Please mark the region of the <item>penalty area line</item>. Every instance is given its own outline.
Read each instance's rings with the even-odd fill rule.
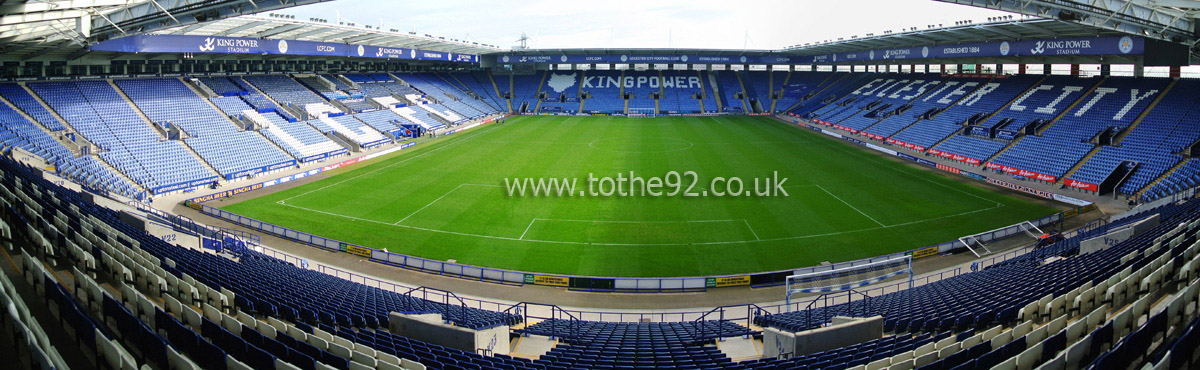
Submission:
[[[418,209],[402,219],[392,224],[397,225],[401,223],[420,212],[454,192],[464,186],[496,187],[503,187],[499,185],[476,184],[470,183],[463,183],[447,192],[424,206]]]
[[[816,187],[820,189],[842,203],[846,205],[854,210],[860,214],[866,217],[877,224],[882,227],[889,227],[874,218],[868,215],[856,207],[845,201],[831,192],[824,188],[823,186],[817,185]]]

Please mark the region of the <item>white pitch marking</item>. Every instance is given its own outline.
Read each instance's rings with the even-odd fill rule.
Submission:
[[[850,204],[834,194],[823,187],[817,184],[817,187],[834,198],[853,209],[857,212],[883,227],[889,227],[878,221],[872,217],[868,215],[854,206]]]
[[[539,220],[539,218],[535,218],[530,221],[530,222],[527,227],[518,239],[519,240],[523,240],[524,237],[531,228],[534,223],[535,222]]]
[[[394,223],[394,225],[402,222],[432,205],[460,188],[464,186],[471,186],[494,187],[502,187],[498,185],[475,184],[467,183],[463,183],[447,192],[419,209],[413,212],[404,218]]]
[[[883,165],[885,167],[896,171],[942,187],[962,193],[985,201],[994,202],[998,205],[1002,204],[1001,202],[974,194],[939,183],[903,169],[908,166],[899,166],[889,163],[884,163],[876,160],[869,156],[863,155],[858,149],[850,148],[834,143],[829,140],[816,140],[815,142],[821,142],[830,147],[837,148],[842,151],[861,158],[867,161]]]
[[[722,245],[755,242],[750,240],[740,241],[727,241],[692,243],[608,243],[582,242],[524,239],[441,230],[405,225],[398,225],[380,221],[344,215],[336,213],[312,209],[284,203],[285,206],[322,214],[384,225],[437,233],[499,240],[520,241],[555,244],[578,245],[634,246],[673,246],[696,245]],[[875,227],[836,232],[788,237],[764,239],[758,240],[763,242],[794,240],[832,236],[885,229],[915,224],[949,218],[982,212],[1002,207],[1002,205],[950,215],[927,219],[907,222],[884,227]]]
[[[682,220],[674,221],[676,220],[660,221],[643,221],[621,220],[587,220],[565,219],[554,219],[538,218],[538,220],[547,221],[574,222],[597,223],[651,223],[649,224],[658,223],[705,223],[728,222],[735,222],[743,219],[708,220]]]
[[[494,125],[486,130],[481,130],[466,134],[470,136],[461,136],[455,141],[440,146],[383,167],[354,176],[317,189],[312,190],[283,199],[284,200],[289,200],[341,184],[359,177],[374,173],[409,161],[446,148],[465,141],[468,139],[478,136],[483,133],[492,131],[501,126]]]
[[[750,225],[747,220],[743,219],[742,220],[746,225],[747,227],[751,232],[754,236],[756,240],[761,241],[761,240],[755,231]]]

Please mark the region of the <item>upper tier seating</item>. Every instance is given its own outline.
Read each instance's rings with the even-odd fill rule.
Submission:
[[[893,115],[910,116],[914,113],[912,109],[902,109],[909,103],[921,96],[936,89],[943,81],[936,75],[914,75],[908,78],[896,80],[890,87],[881,85],[877,93],[873,91],[863,91],[850,109],[845,109],[846,113],[831,115],[827,122],[836,123],[855,130],[863,130]],[[897,119],[896,122],[912,122],[912,119]]]
[[[59,131],[66,128],[31,95],[26,90],[16,83],[0,83],[0,96],[2,96],[15,106],[15,108],[27,114],[50,131]]]
[[[720,93],[719,96],[722,102],[725,112],[746,112],[747,108],[744,104],[744,100],[735,98],[736,94],[745,92],[736,71],[715,71],[711,73],[716,74],[719,84],[718,88]]]
[[[972,116],[982,112],[988,113],[993,112],[1018,95],[1033,83],[1033,79],[1022,78],[995,80],[971,79],[956,79],[946,82],[941,86],[949,86],[951,82],[961,82],[955,87],[948,87],[943,95],[935,101],[922,99],[922,104],[914,104],[914,111],[924,111],[930,108],[945,108],[945,110],[926,120],[919,120],[911,126],[892,137],[899,141],[929,148],[952,135],[961,132],[964,123]]]
[[[1197,94],[1200,83],[1194,80],[1179,80],[1154,108],[1139,123],[1136,127],[1125,133],[1116,146],[1104,146],[1074,174],[1069,178],[1091,184],[1099,184],[1123,161],[1132,161],[1140,163],[1129,179],[1117,190],[1124,194],[1134,194],[1144,187],[1152,180],[1158,177],[1183,159],[1178,153],[1187,146],[1200,139],[1200,125],[1195,124],[1194,117],[1200,117],[1200,98]]]
[[[219,96],[232,96],[243,95],[252,90],[247,89],[241,84],[234,81],[240,79],[237,77],[200,77],[198,80]]]
[[[250,83],[273,99],[281,104],[291,104],[301,106],[305,106],[309,104],[315,104],[326,103],[326,100],[322,98],[309,89],[301,85],[291,78],[285,75],[252,75],[243,77],[244,80]]]
[[[136,113],[106,81],[41,82],[28,84],[36,93],[85,138],[101,149],[100,157],[145,188],[158,192],[175,190],[179,187],[215,180],[216,176],[206,168],[178,142],[167,141],[144,121]]]
[[[323,159],[327,157],[347,153],[347,149],[328,139],[303,122],[289,122],[273,112],[265,113],[259,113],[247,110],[244,115],[249,119],[256,122],[264,128],[260,131],[263,135],[282,148],[298,160],[304,162]]]
[[[1113,127],[1124,127],[1130,124],[1155,98],[1165,87],[1168,81],[1164,79],[1147,79],[1110,77],[1057,120],[1037,136],[1025,136],[1006,151],[993,160],[994,163],[1056,177],[1060,177],[1096,146],[1088,141],[1100,131]]]
[[[583,79],[580,83],[583,91],[592,94],[584,103],[583,108],[584,112],[615,113],[624,113],[625,103],[625,99],[620,95],[622,83],[621,80],[622,71],[606,71],[594,70],[585,72]]]
[[[699,103],[693,96],[703,93],[703,86],[704,82],[695,71],[662,71],[663,81],[663,98],[659,100],[659,108],[661,113],[694,113],[701,110]]]
[[[191,137],[183,140],[219,173],[227,178],[234,174],[253,169],[272,167],[291,161],[285,154],[275,149],[262,137],[252,132],[240,132],[239,128],[192,91],[180,80],[172,78],[118,79],[114,81],[153,122],[169,122],[182,128]]]
[[[389,140],[377,131],[365,125],[360,121],[350,116],[341,116],[322,118],[308,121],[309,124],[323,133],[337,132],[349,138],[355,142],[365,147],[378,145]]]
[[[789,112],[790,113],[805,117],[809,117],[816,111],[835,101],[844,95],[856,89],[866,83],[877,78],[880,74],[872,73],[834,73],[834,75],[821,85],[818,92],[794,105]]]
[[[355,114],[354,118],[381,132],[397,134],[397,130],[401,130],[400,124],[412,124],[390,110],[379,110]]]
[[[224,135],[238,131],[236,126],[191,90],[180,80],[173,78],[148,78],[144,79],[123,79],[114,81],[117,85],[151,121],[158,123],[168,122],[181,128],[190,136],[197,137]]]
[[[621,82],[625,85],[624,93],[631,98],[628,99],[628,107],[631,111],[638,109],[645,111],[654,109],[656,101],[652,98],[652,94],[656,94],[660,92],[658,84],[652,82],[652,80],[657,80],[659,74],[655,71],[644,71],[626,70],[624,73],[624,81]]]

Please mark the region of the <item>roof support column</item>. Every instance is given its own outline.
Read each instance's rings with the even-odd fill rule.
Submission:
[[[1027,73],[1027,64],[1023,63],[1019,63],[1021,64],[1018,64],[1018,74],[1023,75]]]
[[[1080,73],[1080,65],[1078,64],[1074,64],[1074,63],[1070,65],[1070,75],[1074,77],[1078,77]]]
[[[1111,65],[1109,64],[1102,64],[1100,67],[1100,75],[1104,77],[1108,77],[1111,76]]]
[[[1134,63],[1134,77],[1144,77],[1145,75],[1145,67],[1144,62],[1140,61]]]
[[[1179,78],[1181,75],[1181,66],[1170,66],[1169,69],[1169,77],[1174,78]]]

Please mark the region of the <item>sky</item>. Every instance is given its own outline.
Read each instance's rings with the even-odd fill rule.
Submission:
[[[391,28],[499,46],[504,49],[512,48],[522,33],[530,35],[530,48],[698,48],[721,49],[779,49],[794,45],[870,33],[881,34],[886,30],[898,31],[912,27],[924,28],[931,24],[952,24],[956,21],[969,19],[979,23],[990,17],[1010,14],[1002,12],[929,0],[703,0],[679,1],[646,0],[567,1],[557,0],[526,0],[517,2],[469,0],[422,1],[378,0],[336,0],[284,10],[280,13],[293,14],[298,19],[323,18],[335,23],[338,16],[358,24],[383,25],[385,30]]]

